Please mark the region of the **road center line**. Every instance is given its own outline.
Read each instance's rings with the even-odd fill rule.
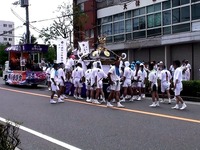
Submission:
[[[155,113],[143,111],[138,110],[134,110],[125,108],[120,108],[115,107],[111,108],[113,109],[129,112],[142,114],[147,115],[159,117],[171,119],[185,121],[189,122],[196,123],[200,124],[200,120],[198,120],[187,118],[180,117],[169,115]],[[49,97],[51,96],[40,94],[34,93],[22,91],[15,90],[6,88],[0,87],[0,89],[14,92],[26,94],[37,96],[46,97],[50,98]],[[106,108],[106,106],[104,105],[98,105],[90,103],[84,102],[85,101],[80,101],[69,99],[65,99],[65,101],[67,101],[75,103],[83,104],[88,105],[92,105],[94,106]]]
[[[66,148],[70,150],[82,150],[78,148],[63,142],[53,138],[44,134],[38,132],[26,127],[20,125],[17,127],[22,130],[32,134],[36,136],[46,140],[53,143],[65,148]],[[4,122],[5,123],[9,121],[5,119],[0,117],[0,121]],[[10,121],[8,122],[13,126],[17,126],[14,122]]]

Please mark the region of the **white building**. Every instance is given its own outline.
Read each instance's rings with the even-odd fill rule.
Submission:
[[[12,45],[14,45],[15,38],[14,37],[14,22],[8,21],[6,21],[0,20],[0,43],[8,43]]]

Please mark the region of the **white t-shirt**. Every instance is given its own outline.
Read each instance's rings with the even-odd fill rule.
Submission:
[[[123,76],[127,78],[125,79],[131,79],[132,73],[131,68],[129,67],[125,67]]]
[[[191,69],[191,65],[189,63],[185,66],[190,70]]]
[[[49,67],[50,68],[46,68],[48,69],[44,72],[49,75],[51,74],[51,69],[53,68]]]
[[[133,74],[133,78],[134,80],[138,80],[139,78],[139,81],[142,81],[142,74],[141,70],[138,70],[138,73],[137,70],[135,70]],[[137,74],[136,75],[136,73],[137,73]]]
[[[91,80],[95,80],[96,76],[97,76],[98,68],[94,68],[92,69],[91,70]]]
[[[177,79],[179,84],[181,81],[182,83],[182,69],[183,68],[179,67],[175,69],[175,70],[173,79],[174,85]]]
[[[97,74],[97,82],[103,79],[103,78],[107,78],[107,76],[103,70],[102,69],[98,69]]]
[[[188,68],[186,68],[186,70],[182,72],[182,80],[185,81],[189,81],[190,79],[190,69]]]
[[[172,79],[171,73],[167,70],[163,70],[162,69],[161,74],[160,78],[161,76],[160,80],[161,78],[161,82],[170,82],[171,77]]]
[[[65,68],[68,69],[72,69],[72,66],[76,65],[75,64],[74,59],[70,58],[67,60],[67,62]]]
[[[142,83],[147,77],[147,72],[144,68],[143,72],[141,69],[141,77]]]
[[[80,79],[84,76],[84,72],[82,68],[78,66],[78,67],[73,70],[72,75],[73,79],[77,78]]]
[[[58,71],[58,78],[61,79],[63,79],[60,77],[63,77],[65,81],[65,73],[63,69],[64,68],[59,68]]]
[[[55,70],[53,67],[51,70],[50,78],[52,79],[52,77],[56,83],[57,81],[58,83],[58,70]],[[52,84],[54,82],[51,80]]]
[[[149,75],[149,76],[148,80],[153,84],[157,85],[157,72],[154,70],[152,70]]]
[[[120,79],[120,75],[121,74],[117,75],[115,66],[112,66],[109,71],[108,73],[111,73],[111,80],[114,81],[119,81]],[[120,73],[120,72],[119,71],[119,73]]]
[[[86,80],[90,80],[91,78],[91,74],[92,70],[91,69],[87,69],[85,72],[85,78]]]

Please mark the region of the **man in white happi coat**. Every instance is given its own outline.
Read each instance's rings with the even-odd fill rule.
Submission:
[[[111,67],[108,73],[108,77],[110,85],[110,92],[107,103],[107,107],[112,107],[114,106],[110,103],[113,98],[115,98],[115,99],[117,102],[117,107],[125,107],[119,102],[120,96],[120,68],[119,70],[120,59],[118,59],[115,61],[115,65]]]
[[[72,74],[73,82],[75,89],[74,94],[74,98],[83,99],[81,96],[82,86],[83,88],[84,76],[84,70],[82,69],[82,65],[81,63],[77,63],[77,67],[73,70]]]
[[[168,99],[168,103],[171,104],[171,98],[169,90],[170,90],[170,80],[172,79],[172,75],[171,75],[170,71],[167,70],[165,66],[164,66],[162,71],[161,72],[161,77],[160,75],[161,79],[160,77],[161,83],[161,87],[162,97],[162,101],[160,102],[164,102],[164,94],[166,91]]]

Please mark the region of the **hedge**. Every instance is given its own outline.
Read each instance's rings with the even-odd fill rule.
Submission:
[[[182,96],[188,96],[195,97],[199,97],[200,93],[200,80],[193,80],[189,81],[183,81],[183,91],[181,93]]]
[[[3,75],[3,71],[1,69],[0,71],[0,77],[4,76]]]

